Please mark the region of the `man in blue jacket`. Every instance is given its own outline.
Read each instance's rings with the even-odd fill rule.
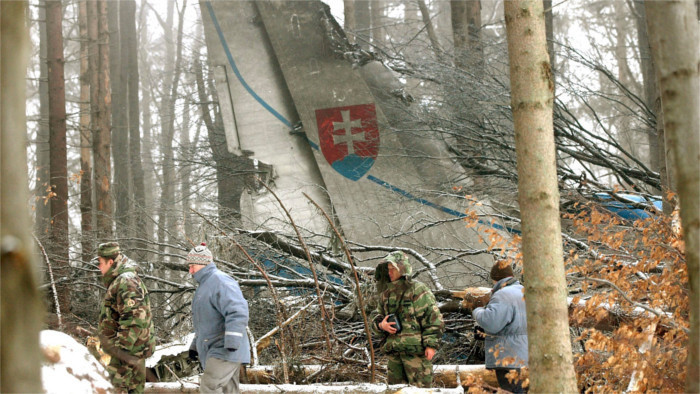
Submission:
[[[204,371],[200,379],[200,393],[239,393],[239,374],[241,365],[250,363],[250,346],[246,330],[249,317],[248,304],[243,295],[238,284],[233,278],[217,269],[211,252],[203,242],[191,250],[187,257],[190,272],[199,285],[194,295],[192,303],[193,322],[195,331],[195,337],[190,347],[190,354],[192,358],[198,357]]]
[[[528,345],[526,311],[524,298],[523,287],[514,277],[510,264],[505,259],[495,263],[490,272],[490,277],[495,284],[491,291],[491,297],[486,306],[480,305],[479,299],[469,296],[465,297],[464,306],[473,310],[472,314],[478,324],[485,332],[486,368],[495,370],[499,385],[502,389],[517,393],[525,392],[522,386],[524,378],[521,374],[521,369],[528,366]]]

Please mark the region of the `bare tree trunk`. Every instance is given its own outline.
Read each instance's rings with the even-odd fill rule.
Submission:
[[[0,391],[5,393],[26,392],[42,392],[41,375],[41,353],[39,347],[39,332],[41,328],[42,308],[37,283],[31,232],[32,225],[27,211],[28,187],[26,144],[26,101],[25,82],[30,44],[26,12],[29,5],[23,1],[0,1],[0,114],[0,166],[2,173],[0,180],[0,233],[2,240],[0,272],[1,283],[0,288],[0,357]]]
[[[161,147],[163,151],[163,177],[158,235],[159,242],[164,243],[166,239],[166,234],[165,230],[171,227],[172,218],[169,210],[172,209],[174,202],[173,198],[175,178],[174,173],[174,154],[172,145],[175,131],[174,127],[175,105],[181,72],[182,52],[182,44],[184,20],[184,13],[187,3],[185,2],[179,14],[176,52],[174,56],[174,68],[171,75],[166,74],[166,78],[172,81],[167,85],[169,89],[164,91],[165,96],[161,110],[161,114],[163,127],[161,137]],[[169,31],[172,24],[167,24]],[[168,19],[171,19],[169,11]]]
[[[386,6],[386,0],[371,0],[371,20],[372,44],[377,47],[382,48],[386,45],[385,33],[384,26],[385,21],[384,18],[384,14]]]
[[[82,261],[89,261],[92,255],[92,244],[91,240],[92,226],[92,178],[90,114],[90,88],[91,74],[94,70],[89,69],[89,48],[87,8],[87,0],[82,0],[79,4],[79,13],[78,18],[80,37],[80,114],[79,122],[80,142],[80,160],[81,166],[80,183],[81,240]]]
[[[468,46],[470,53],[470,57],[474,60],[470,61],[474,68],[473,72],[477,75],[483,75],[484,65],[484,58],[483,45],[481,35],[482,24],[481,13],[481,0],[467,1],[467,7],[466,11],[468,31]]]
[[[700,38],[692,0],[679,0],[664,2],[647,2],[647,18],[652,54],[654,58],[661,97],[667,141],[674,152],[681,217],[689,282],[690,316],[686,388],[686,392],[700,392],[700,208],[700,125],[700,78],[699,74],[700,58]]]
[[[344,0],[344,28],[348,38],[349,42],[353,44],[357,42],[356,35],[356,31],[357,27],[355,13],[355,0]]]
[[[550,63],[553,70],[557,68],[555,67],[554,46],[553,23],[553,17],[552,0],[543,0],[543,5],[545,12],[545,22],[547,45],[548,52],[550,59]]]
[[[654,65],[650,52],[649,41],[646,24],[646,9],[643,0],[636,0],[633,2],[635,14],[635,21],[637,33],[643,84],[644,84],[644,92],[645,104],[650,112],[648,119],[654,114],[654,118],[658,118],[657,101],[660,100],[656,83]],[[667,175],[661,173],[662,169],[665,171],[666,167],[663,161],[663,146],[659,146],[659,140],[655,128],[649,127],[647,131],[647,137],[649,148],[649,157],[650,169],[660,173],[662,180],[667,179]],[[669,203],[664,198],[664,212],[670,215],[672,208]],[[653,124],[653,119],[649,119],[649,123]],[[661,193],[661,190],[656,190],[656,193]]]
[[[183,225],[186,238],[191,239],[193,232],[190,205],[191,183],[191,179],[192,154],[189,136],[190,130],[190,107],[192,103],[191,99],[186,99],[183,109],[182,120],[182,126],[180,132],[180,144],[183,156],[183,164],[181,172],[181,184],[182,205]]]
[[[631,86],[638,83],[629,69],[628,58],[628,45],[627,40],[629,25],[627,22],[627,16],[631,11],[628,3],[616,1],[612,3],[614,15],[614,35],[616,42],[614,50],[618,79],[622,85],[633,91],[640,91]],[[641,158],[637,133],[633,133],[631,125],[630,117],[624,116],[620,116],[612,122],[617,126],[617,139],[622,146],[635,157]],[[632,105],[631,100],[627,97],[621,97],[620,102],[627,107]]]
[[[122,39],[120,44],[126,49],[122,53],[122,61],[125,66],[123,71],[126,73],[127,105],[128,110],[129,166],[131,177],[131,189],[133,193],[134,204],[130,209],[128,222],[133,225],[134,234],[137,239],[134,246],[138,249],[145,249],[145,243],[137,240],[143,240],[147,239],[146,219],[140,210],[145,210],[146,203],[145,194],[144,173],[141,158],[141,140],[139,112],[139,83],[138,52],[136,36],[136,5],[135,0],[120,1],[120,18]],[[146,255],[141,251],[137,251],[134,256],[142,260]]]
[[[532,392],[578,392],[569,335],[567,296],[562,246],[555,150],[553,127],[553,85],[546,44],[544,13],[542,1],[523,1],[506,1],[504,5],[510,63],[511,101],[514,122],[518,173],[518,191],[522,225],[522,241],[528,326],[530,379],[530,387]]]
[[[149,70],[149,60],[147,47],[148,39],[148,26],[147,22],[148,8],[143,0],[140,8],[139,25],[139,29],[140,47],[138,48],[139,54],[139,65],[141,81],[141,110],[143,137],[142,139],[143,145],[142,153],[143,157],[143,181],[144,185],[156,185],[154,164],[152,154],[152,144],[153,140],[151,119],[152,115],[151,109],[152,95],[151,76]],[[136,208],[144,210],[154,207],[154,187],[144,188],[144,205]],[[154,234],[154,222],[148,219],[145,224],[145,232],[150,239]],[[144,221],[145,217],[144,211],[140,211],[138,215]]]
[[[369,49],[371,23],[370,0],[355,0],[355,21],[356,25],[355,32],[357,38],[356,43],[362,48],[366,50]]]
[[[67,275],[69,266],[68,239],[68,191],[66,127],[65,88],[62,23],[63,15],[61,1],[46,1],[46,21],[48,42],[47,49],[49,100],[49,108],[50,178],[52,194],[50,201],[51,213],[51,231],[50,244],[51,256],[55,261],[55,269],[59,275]],[[58,289],[58,302],[64,311],[70,310],[70,295],[67,287],[61,285]]]
[[[455,65],[461,69],[467,64],[466,59],[468,52],[468,45],[469,41],[468,32],[467,9],[468,3],[462,0],[451,0],[450,4],[451,8],[451,17],[453,34]]]
[[[96,50],[96,74],[91,82],[95,83],[96,90],[91,89],[91,101],[93,117],[93,146],[94,168],[94,182],[96,193],[96,233],[99,240],[111,239],[113,234],[112,227],[111,171],[111,137],[110,133],[111,123],[110,67],[109,58],[109,32],[107,18],[107,2],[103,0],[90,1],[88,11],[93,5],[96,25],[96,35],[97,41]],[[91,20],[89,15],[88,24],[88,29],[91,30]]]
[[[440,48],[439,41],[432,23],[429,11],[424,0],[416,0],[419,7],[424,25],[425,25],[428,36],[431,43],[431,46],[435,54],[438,59],[440,58]]]
[[[122,56],[123,52],[121,38],[119,15],[120,2],[114,1],[108,1],[108,23],[110,27],[110,79],[113,83],[111,87],[112,107],[112,145],[114,168],[114,174],[113,187],[115,202],[114,216],[116,224],[116,235],[122,237],[127,236],[129,205],[129,181],[128,166],[129,162],[127,105],[126,96],[126,66]]]
[[[36,208],[35,215],[35,228],[38,235],[42,236],[48,233],[50,225],[50,207],[45,199],[49,193],[46,189],[50,186],[49,131],[48,120],[49,116],[48,91],[48,83],[47,48],[46,18],[45,14],[46,2],[42,0],[39,6],[40,53],[40,75],[39,88],[40,110],[40,118],[36,142],[36,177],[35,193],[36,199],[35,204]]]

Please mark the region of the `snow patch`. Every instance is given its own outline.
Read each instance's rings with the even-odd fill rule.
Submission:
[[[188,352],[191,343],[195,335],[194,333],[191,333],[186,336],[178,340],[161,345],[156,347],[154,354],[146,360],[146,368],[154,368],[163,357],[180,355],[179,354]]]
[[[112,392],[113,387],[108,378],[107,371],[88,350],[87,348],[65,333],[51,330],[43,330],[40,334],[40,345],[45,357],[42,363],[42,380],[43,388],[46,393],[66,393],[75,394],[84,393],[88,394]]]

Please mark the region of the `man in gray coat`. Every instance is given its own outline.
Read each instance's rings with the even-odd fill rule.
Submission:
[[[479,305],[479,300],[473,297],[465,299],[465,306],[473,309],[472,314],[478,324],[485,332],[486,368],[495,370],[499,385],[502,389],[517,393],[525,392],[522,386],[525,377],[521,377],[521,369],[528,366],[528,345],[526,311],[524,298],[523,287],[513,276],[512,268],[507,261],[502,260],[495,263],[491,270],[490,277],[495,284],[491,291],[491,297],[486,306]]]
[[[239,376],[241,365],[250,363],[250,345],[246,331],[249,317],[248,304],[243,296],[238,284],[233,278],[217,269],[211,252],[203,242],[191,250],[187,257],[190,272],[199,285],[194,295],[192,303],[193,322],[195,331],[195,337],[190,347],[190,357],[199,359],[204,372],[200,379],[200,393],[239,393]]]

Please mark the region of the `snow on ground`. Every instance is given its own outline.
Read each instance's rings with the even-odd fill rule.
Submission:
[[[68,335],[58,331],[44,330],[40,334],[40,342],[44,358],[42,365],[42,380],[43,388],[46,393],[87,394],[112,392],[113,386],[109,381],[107,371],[88,350],[87,348]]]
[[[153,355],[146,360],[146,368],[154,368],[161,359],[162,357],[169,356],[173,356],[188,352],[190,344],[194,338],[195,333],[191,333],[183,338],[163,345],[157,346]]]

